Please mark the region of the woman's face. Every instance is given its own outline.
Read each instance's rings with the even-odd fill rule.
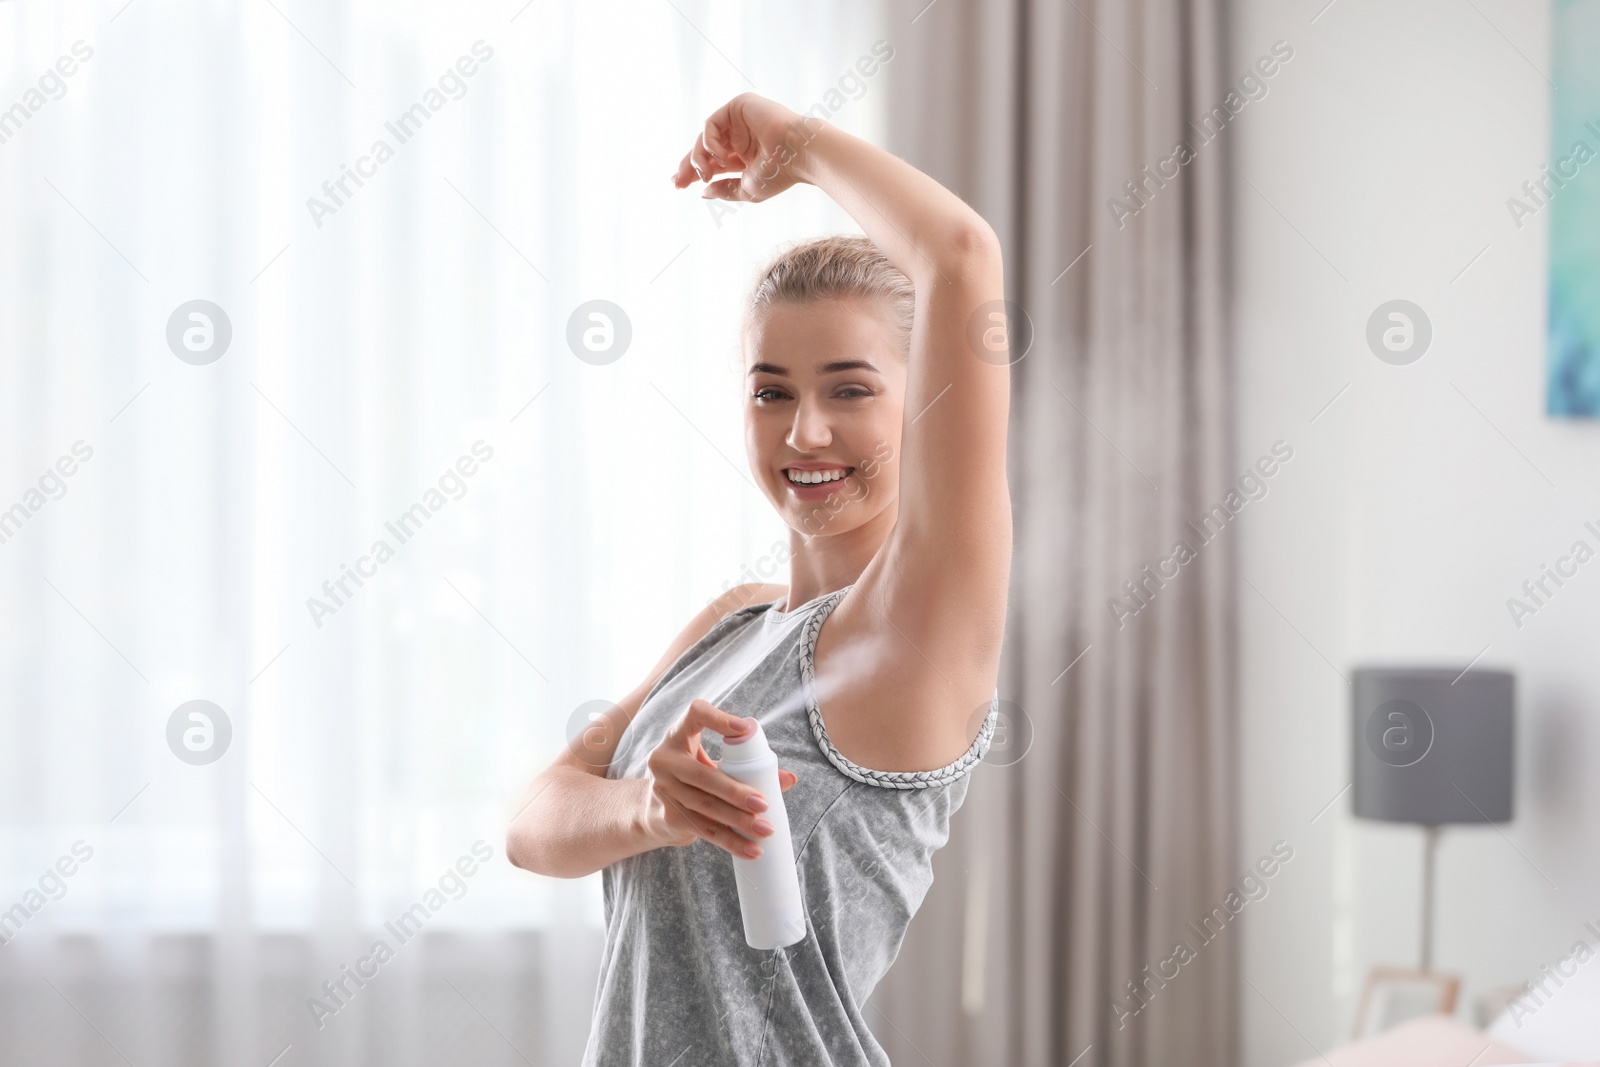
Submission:
[[[745,437],[750,465],[766,495],[790,528],[812,536],[840,533],[860,526],[896,500],[906,369],[886,307],[876,300],[854,298],[769,306],[750,326],[745,337]]]

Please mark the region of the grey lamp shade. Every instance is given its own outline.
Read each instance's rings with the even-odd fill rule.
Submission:
[[[1474,669],[1369,667],[1352,671],[1352,804],[1355,817],[1429,825],[1505,822],[1513,818],[1514,678],[1510,672]]]

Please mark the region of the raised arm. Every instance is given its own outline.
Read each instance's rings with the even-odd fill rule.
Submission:
[[[975,730],[972,713],[992,695],[1003,632],[1013,524],[1005,467],[1010,385],[1001,251],[997,237],[981,216],[939,183],[892,154],[819,120],[807,119],[751,93],[731,101],[709,119],[698,144],[684,157],[674,182],[682,188],[698,177],[708,182],[705,196],[742,201],[764,201],[798,181],[816,185],[846,209],[889,260],[913,281],[917,293],[899,454],[898,511],[895,529],[828,622],[818,648],[819,676],[830,640],[851,644],[856,662],[872,664],[870,684],[900,699],[862,700],[863,713],[842,715],[834,739],[844,751],[847,740],[879,769],[924,769],[959,751]],[[740,176],[714,180],[717,174],[733,171]]]
[[[910,347],[899,478],[899,515],[881,575],[863,574],[892,605],[913,588],[918,592],[902,626],[944,631],[951,613],[987,623],[964,632],[964,640],[981,639],[986,651],[999,651],[1013,527],[1005,468],[1010,379],[1006,350],[996,342],[1004,334],[1002,257],[997,236],[979,214],[935,180],[886,151],[823,122],[795,161],[798,176],[822,189],[847,210],[890,261],[913,281],[918,296]]]

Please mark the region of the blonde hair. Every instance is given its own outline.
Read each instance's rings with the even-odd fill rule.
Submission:
[[[897,334],[902,356],[908,354],[914,318],[915,289],[909,278],[891,263],[867,236],[842,234],[802,241],[777,254],[761,271],[747,301],[740,339],[766,309],[777,303],[800,304],[829,299],[867,298],[884,301]]]

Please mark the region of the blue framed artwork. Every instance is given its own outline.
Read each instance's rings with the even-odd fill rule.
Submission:
[[[1551,162],[1544,178],[1529,191],[1536,204],[1541,193],[1549,214],[1550,279],[1548,322],[1547,412],[1553,417],[1600,418],[1600,161],[1600,43],[1600,0],[1556,0],[1553,13],[1553,73]]]

